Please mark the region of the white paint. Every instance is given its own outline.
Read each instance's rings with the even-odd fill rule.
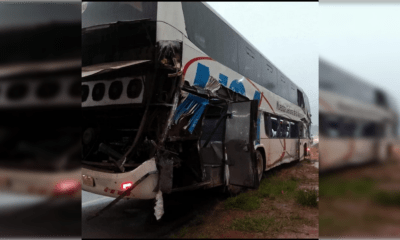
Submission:
[[[160,22],[164,22],[172,26],[177,30],[187,37],[187,35],[182,6],[181,2],[158,2],[157,17],[157,21]],[[159,38],[156,39],[159,40]],[[161,37],[160,40],[162,40]]]

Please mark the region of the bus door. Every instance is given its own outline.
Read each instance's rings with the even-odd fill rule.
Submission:
[[[254,150],[254,142],[256,138],[257,122],[258,104],[258,100],[253,100],[249,101],[229,103],[227,113],[225,133],[225,149],[227,157],[227,161],[229,168],[229,184],[234,185],[253,188],[257,188],[259,183],[257,182],[258,177],[255,148]]]
[[[226,115],[227,106],[225,102],[221,103],[213,103],[211,100],[210,103],[207,107],[205,111],[204,117],[202,121],[202,130],[199,143],[200,146],[199,151],[203,176],[202,179],[203,182],[211,182],[211,186],[215,186],[220,185],[224,183],[223,179],[224,173],[224,143]]]

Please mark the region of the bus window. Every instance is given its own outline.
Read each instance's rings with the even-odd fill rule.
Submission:
[[[290,122],[290,137],[293,138],[297,138],[299,137],[298,124],[295,122]]]
[[[279,119],[278,122],[279,122],[278,129],[278,136],[276,137],[280,138],[283,138],[284,136],[284,125],[283,120]]]
[[[275,138],[279,137],[278,130],[279,129],[278,126],[278,121],[276,117],[272,117],[270,118],[271,120],[271,129],[272,134],[271,138]]]
[[[288,123],[285,119],[284,121],[281,121],[282,127],[282,138],[290,138],[290,128],[289,121]]]
[[[377,136],[378,133],[377,128],[377,124],[372,122],[365,124],[362,132],[362,136],[365,137],[373,137]]]
[[[325,125],[324,123],[325,128],[325,132],[328,137],[338,137],[340,136],[339,131],[339,123],[338,118],[332,117],[327,117],[323,120],[325,120]]]
[[[297,90],[297,102],[298,106],[301,106],[299,107],[304,108],[305,104],[304,106],[304,102],[303,93],[299,90]]]
[[[361,138],[362,136],[362,135],[364,124],[360,123],[356,123],[356,125],[354,133],[353,137],[354,136],[356,138]]]
[[[340,123],[340,136],[343,137],[355,137],[356,123],[352,121],[348,121],[348,120]]]

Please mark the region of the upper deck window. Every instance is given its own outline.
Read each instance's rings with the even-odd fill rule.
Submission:
[[[303,93],[299,90],[297,90],[297,101],[298,107],[299,105],[302,109],[303,108],[305,107]]]

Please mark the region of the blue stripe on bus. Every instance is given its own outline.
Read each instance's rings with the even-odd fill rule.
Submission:
[[[186,113],[188,113],[194,106],[194,112],[189,122],[189,126],[188,131],[192,134],[194,130],[205,109],[209,102],[208,100],[191,94],[189,94],[185,100],[177,107],[174,118],[174,123],[176,124],[181,116]]]
[[[259,91],[255,91],[254,95],[253,100],[260,100],[261,99],[261,95]]]
[[[196,74],[194,82],[194,85],[204,88],[206,85],[209,79],[210,75],[209,67],[206,66],[200,63],[198,63]]]
[[[260,144],[260,116],[261,118],[260,113],[257,119],[257,135],[256,144]],[[259,106],[259,102],[261,98],[261,95],[259,91],[255,91],[253,99],[256,100],[258,100],[258,104]]]

